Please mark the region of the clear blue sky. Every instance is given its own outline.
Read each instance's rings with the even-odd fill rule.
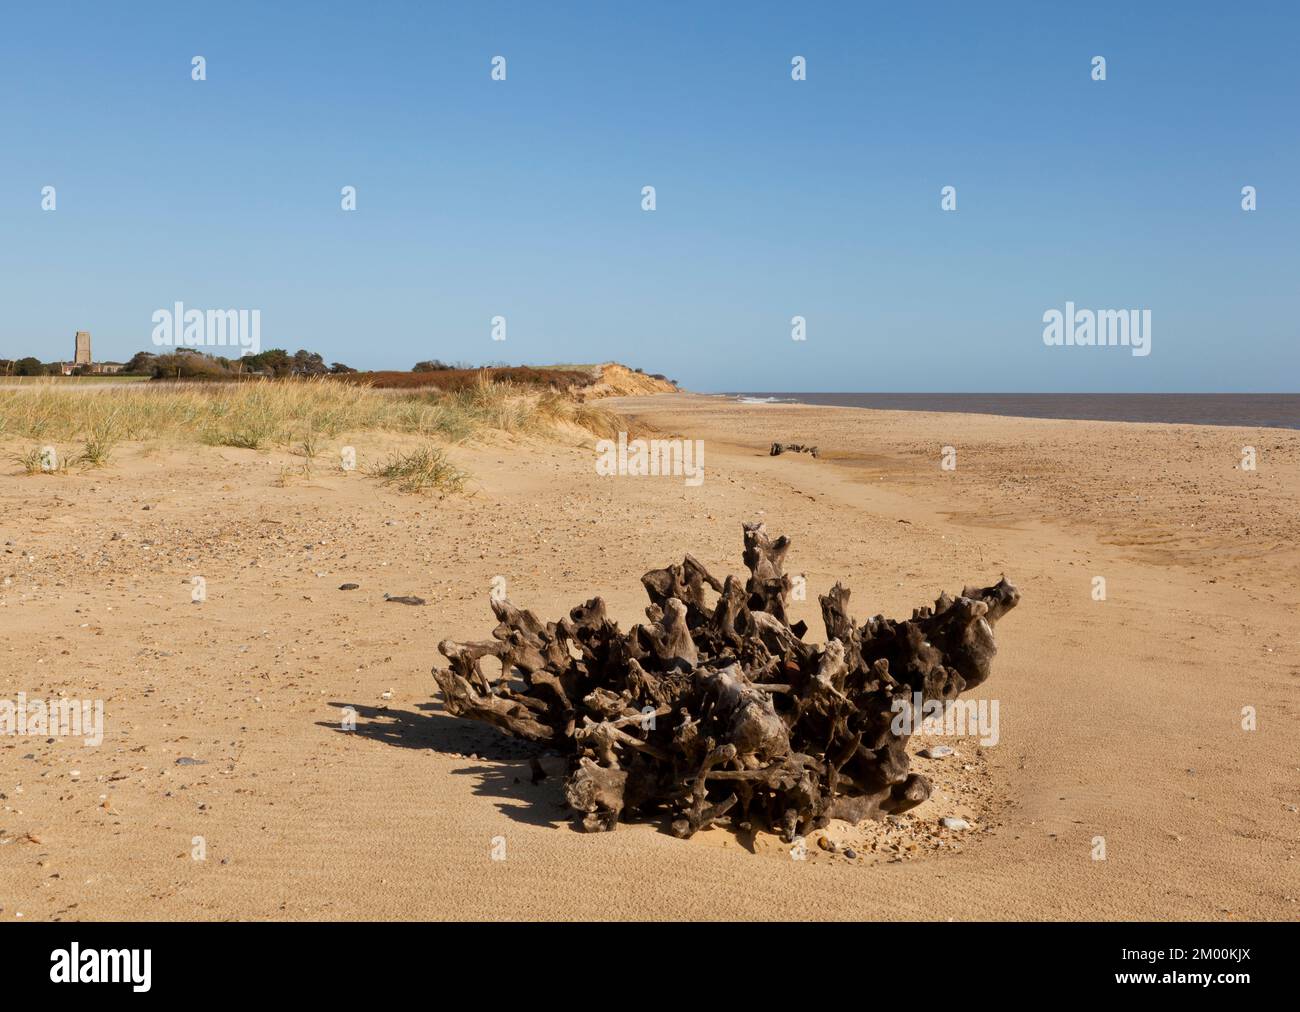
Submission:
[[[1300,390],[1300,3],[1268,3],[462,3],[106,3],[9,5],[0,44],[0,357],[70,358],[75,329],[91,330],[97,358],[123,359],[150,345],[151,313],[164,306],[262,309],[264,346],[306,347],[359,368],[406,368],[421,358],[544,363],[619,359],[703,390]],[[1090,309],[1151,308],[1154,352],[1044,347],[1042,313],[1069,301]],[[341,186],[358,187],[358,211],[339,210]],[[508,341],[490,341],[491,316],[508,317]],[[808,341],[791,341],[789,318],[807,317]],[[1257,186],[1259,210],[1241,210],[1241,186]],[[940,211],[942,186],[957,187],[958,211]],[[641,186],[657,187],[658,210],[641,211]],[[792,56],[808,58],[808,80],[790,80]],[[490,81],[490,59],[507,57],[507,81]],[[1107,57],[1107,81],[1090,80],[1092,56]],[[190,80],[192,56],[207,58],[207,81]],[[57,187],[57,211],[40,210],[44,185]]]

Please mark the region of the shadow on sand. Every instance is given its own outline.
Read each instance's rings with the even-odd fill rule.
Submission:
[[[476,777],[474,795],[492,798],[501,814],[517,822],[552,828],[572,826],[571,814],[562,796],[562,777],[552,775],[534,784],[531,759],[543,756],[544,750],[511,738],[492,727],[448,716],[439,702],[419,703],[413,711],[333,701],[329,704],[340,711],[339,721],[319,721],[317,725],[339,733],[357,735],[397,747],[431,751],[469,760],[474,764],[454,768],[453,773]],[[355,730],[343,731],[343,712],[350,708],[356,715]]]
[[[453,769],[456,774],[478,777],[473,789],[476,796],[493,798],[499,811],[512,820],[530,825],[579,831],[562,794],[562,775],[556,771],[555,761],[547,764],[552,775],[534,784],[531,760],[545,755],[545,750],[511,737],[493,727],[447,715],[440,702],[419,703],[413,711],[333,701],[330,705],[342,711],[350,707],[356,714],[355,731],[343,732],[340,722],[319,721],[318,725],[340,733],[355,734],[401,748],[423,749],[482,762]],[[743,849],[755,852],[755,833],[722,826],[718,828],[730,832]],[[659,826],[660,832],[670,832],[667,818]]]

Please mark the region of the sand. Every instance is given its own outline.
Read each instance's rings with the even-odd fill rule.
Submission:
[[[706,479],[597,477],[591,441],[497,438],[450,450],[473,475],[472,494],[431,500],[378,489],[370,479],[332,469],[280,483],[283,454],[201,447],[123,445],[109,469],[56,476],[0,475],[0,696],[103,698],[106,736],[97,748],[64,738],[0,736],[0,919],[513,919],[524,918],[1295,919],[1300,912],[1300,662],[1297,645],[1300,550],[1300,432],[741,404],[682,394],[612,401],[639,423],[706,442]],[[649,825],[589,836],[571,828],[555,778],[531,784],[526,750],[490,729],[445,716],[433,696],[437,640],[487,635],[492,578],[504,575],[511,600],[552,620],[597,592],[626,626],[642,616],[641,573],[693,553],[715,573],[740,572],[740,523],[757,518],[793,539],[789,569],[807,576],[809,598],[791,609],[822,638],[816,595],[839,579],[852,589],[854,614],[906,615],[941,592],[1009,576],[1024,599],[999,627],[994,676],[973,695],[1000,703],[999,744],[943,738],[958,754],[913,764],[936,781],[935,797],[896,823],[831,827],[855,858],[810,844],[802,861],[772,837],[748,851],[725,829],[681,841]],[[766,455],[774,439],[819,444],[823,457]],[[373,434],[351,440],[363,459],[403,443]],[[1257,447],[1258,471],[1239,469],[1244,445]],[[385,602],[384,593],[424,597],[424,607]],[[956,471],[939,468],[943,445],[957,449]],[[193,576],[205,578],[207,601],[192,603]],[[942,816],[966,818],[969,830],[939,829]],[[1243,707],[1254,707],[1258,729],[1243,730]],[[1106,600],[1093,600],[1095,576],[1106,578]],[[347,707],[356,710],[356,730],[339,728]]]

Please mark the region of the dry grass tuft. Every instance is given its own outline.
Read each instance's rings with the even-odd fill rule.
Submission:
[[[403,492],[420,493],[431,491],[442,493],[460,492],[469,476],[450,462],[441,449],[433,446],[425,446],[410,452],[393,454],[383,463],[367,472],[386,485],[393,485]]]

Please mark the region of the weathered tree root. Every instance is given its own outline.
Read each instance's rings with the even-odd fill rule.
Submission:
[[[771,828],[789,840],[822,826],[832,817],[856,821],[909,810],[930,797],[929,781],[910,772],[906,744],[921,715],[912,713],[916,701],[949,700],[987,680],[995,650],[992,626],[1020,600],[1017,590],[1004,579],[989,588],[967,588],[955,599],[945,594],[904,622],[875,617],[860,626],[847,615],[849,591],[838,583],[820,601],[828,640],[824,648],[803,642],[805,623],[788,624],[786,608],[792,584],[782,567],[790,540],[770,539],[762,523],[744,525],[746,580],[717,580],[693,557],[641,577],[650,600],[646,622],[622,634],[598,596],[573,609],[568,618],[546,624],[505,600],[491,601],[499,623],[488,642],[438,644],[451,667],[432,670],[448,713],[483,721],[569,756],[565,796],[586,830],[611,830],[619,820],[665,819],[675,835],[686,837],[722,819],[741,830]],[[484,673],[480,662],[490,655],[501,663],[500,673]]]
[[[770,456],[777,456],[787,452],[793,452],[797,453],[801,452],[808,453],[816,459],[819,455],[818,447],[804,444],[772,442],[770,450]]]

